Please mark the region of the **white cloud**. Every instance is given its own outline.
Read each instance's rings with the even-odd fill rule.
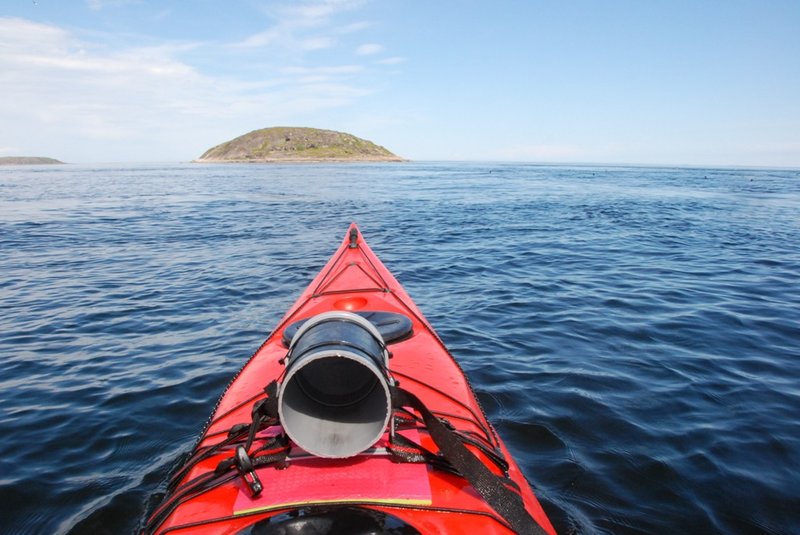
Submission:
[[[87,5],[90,9],[95,11],[103,9],[109,7],[120,7],[126,5],[139,3],[139,0],[87,0]]]
[[[275,21],[267,28],[229,46],[236,48],[257,48],[274,46],[286,49],[316,50],[332,46],[336,41],[334,36],[361,31],[370,25],[365,22],[353,23],[338,27],[331,24],[333,17],[338,14],[361,6],[364,2],[360,0],[324,0],[320,1],[289,3],[270,8],[266,13]]]
[[[282,69],[282,72],[287,74],[308,75],[338,75],[355,74],[364,70],[363,66],[357,65],[341,65],[339,66],[324,66],[312,68],[308,67],[299,67],[293,66]]]
[[[319,0],[315,1],[302,1],[285,5],[281,10],[288,18],[299,19],[306,23],[326,21],[335,14],[361,7],[366,2],[363,0]]]
[[[365,21],[358,21],[360,22],[351,23],[334,29],[335,33],[344,35],[349,34],[356,33],[367,29],[373,25],[372,23]]]
[[[212,43],[170,43],[156,47],[133,47],[114,50],[95,42],[85,40],[62,28],[21,19],[0,17],[0,86],[3,96],[0,100],[0,146],[10,153],[12,147],[26,153],[55,157],[67,161],[171,160],[195,158],[209,146],[243,131],[318,115],[320,111],[348,105],[370,92],[353,77],[362,75],[363,66],[348,65],[295,68],[289,63],[265,71],[260,77],[244,80],[237,77],[208,75],[180,58],[187,52],[219,51]]]
[[[305,39],[299,42],[299,48],[306,51],[326,49],[334,46],[335,40],[329,37],[322,36],[316,37]]]
[[[396,57],[390,57],[381,59],[376,61],[375,63],[387,65],[393,65],[402,63],[406,61],[406,58],[400,57],[394,56]]]
[[[267,46],[281,41],[284,35],[280,28],[272,28],[249,36],[243,40],[229,45],[234,48],[257,48]]]
[[[372,55],[377,54],[383,51],[384,49],[383,45],[372,43],[367,43],[369,44],[364,44],[360,46],[356,49],[356,54],[361,55]]]

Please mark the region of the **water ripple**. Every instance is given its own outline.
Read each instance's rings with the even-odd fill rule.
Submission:
[[[135,531],[144,512],[158,500],[164,478],[191,446],[224,386],[326,260],[351,220],[357,220],[374,248],[419,304],[468,373],[482,403],[562,533],[791,533],[800,525],[797,469],[800,464],[800,312],[795,295],[800,284],[800,188],[796,171],[558,167],[500,164],[420,164],[401,165],[279,166],[154,165],[0,169],[0,435],[0,500],[4,508],[4,533],[115,533]]]

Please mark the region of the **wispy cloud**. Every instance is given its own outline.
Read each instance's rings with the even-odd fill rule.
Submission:
[[[330,48],[334,46],[335,42],[333,38],[325,36],[318,37],[314,37],[305,39],[298,42],[299,49],[307,51],[320,50]]]
[[[365,0],[306,0],[287,4],[280,10],[291,18],[299,19],[307,22],[317,22],[326,21],[335,14],[360,7],[365,4]]]
[[[362,65],[325,65],[298,68],[291,63],[267,70],[255,77],[249,69],[247,79],[236,76],[210,75],[182,58],[188,51],[198,55],[216,48],[211,43],[166,43],[162,46],[113,49],[59,27],[16,18],[0,18],[0,86],[4,89],[0,103],[0,147],[65,158],[71,161],[119,159],[188,159],[196,156],[210,144],[250,129],[311,116],[319,111],[348,105],[371,91],[355,78],[365,71]],[[321,38],[310,48],[327,46],[328,42]],[[323,17],[325,10],[307,13],[309,17]],[[105,147],[103,154],[95,154],[100,145]]]
[[[281,72],[293,75],[308,75],[312,74],[317,75],[345,75],[358,73],[363,71],[364,67],[360,65],[341,65],[337,66],[303,67],[292,66],[282,69]]]
[[[126,5],[135,4],[140,3],[140,0],[87,0],[86,5],[92,10],[98,11],[109,7],[120,7]]]
[[[256,48],[274,46],[292,49],[311,50],[331,47],[336,41],[336,35],[358,32],[369,26],[366,22],[351,23],[339,26],[332,25],[332,20],[335,15],[358,8],[365,3],[361,0],[321,0],[284,4],[273,7],[267,12],[273,21],[267,28],[230,45],[235,48]]]
[[[344,35],[349,34],[356,33],[370,28],[373,24],[367,21],[360,21],[358,22],[350,23],[343,26],[339,26],[334,29],[335,33]]]
[[[406,58],[394,56],[395,57],[390,57],[381,59],[376,61],[375,63],[387,65],[394,65],[406,62]]]
[[[385,49],[382,45],[374,43],[369,43],[359,46],[356,50],[356,54],[364,56],[377,54],[383,51]]]

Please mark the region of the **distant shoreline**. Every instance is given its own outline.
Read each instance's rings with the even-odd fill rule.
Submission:
[[[14,156],[13,156],[7,157],[0,157],[0,165],[63,165],[64,162],[51,158],[45,157]]]

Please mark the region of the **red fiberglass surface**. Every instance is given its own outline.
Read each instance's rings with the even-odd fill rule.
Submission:
[[[283,331],[291,322],[331,310],[399,312],[413,321],[413,335],[389,346],[392,356],[389,363],[390,372],[403,388],[414,393],[437,415],[445,417],[459,430],[471,433],[504,455],[509,464],[509,476],[519,485],[526,508],[539,525],[553,535],[554,530],[518,467],[486,419],[462,371],[406,292],[365,243],[354,224],[339,248],[325,267],[303,293],[225,392],[199,447],[223,441],[232,425],[251,422],[252,404],[263,397],[265,385],[282,374],[284,367],[281,360],[288,352],[282,341]],[[334,503],[347,503],[380,510],[400,518],[423,533],[512,533],[509,528],[464,479],[422,464],[394,463],[381,454],[365,454],[349,459],[317,459],[300,456],[292,449],[287,468],[280,470],[272,467],[258,468],[258,473],[264,485],[263,494],[252,500],[240,478],[196,496],[179,506],[160,527],[159,533],[234,533],[255,522],[294,508]],[[198,464],[183,480],[188,481],[214,469],[220,461],[232,455],[230,448]],[[424,428],[409,430],[407,436],[433,451],[438,450]],[[477,448],[469,447],[487,466],[494,467]]]

